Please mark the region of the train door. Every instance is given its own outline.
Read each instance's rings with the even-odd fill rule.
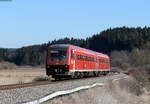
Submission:
[[[96,70],[100,69],[99,68],[98,57],[96,57]]]
[[[81,71],[82,67],[81,55],[79,51],[75,51],[76,58],[75,56],[76,60],[75,58],[75,69],[79,71],[80,69]]]
[[[75,67],[75,57],[76,59],[75,54],[75,50],[73,49],[71,49],[71,65],[73,70],[77,69]]]

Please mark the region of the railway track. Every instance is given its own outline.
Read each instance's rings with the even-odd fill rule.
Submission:
[[[98,83],[106,85],[112,81],[115,80],[126,77],[126,75],[122,73],[119,74],[115,73],[111,73],[106,76],[94,77],[78,79],[69,80],[53,81],[49,80],[49,81],[36,82],[32,83],[19,84],[15,85],[10,85],[0,86],[0,104],[20,104],[27,102],[34,101],[41,99],[45,99],[45,97],[49,96],[60,93],[64,91],[72,91],[77,89],[75,88],[79,88],[85,86],[93,86],[93,84],[97,84]]]
[[[79,79],[65,79],[57,81],[53,80],[46,81],[34,82],[29,83],[17,84],[6,85],[2,85],[0,86],[0,90],[8,90],[20,88],[31,87],[43,85],[54,84],[60,83],[64,83],[70,81],[75,81],[88,79],[86,78],[83,78]],[[119,74],[115,72],[116,73],[112,72],[111,73],[105,76],[104,75],[98,76],[101,77],[105,77],[110,76],[115,74]],[[89,80],[90,79],[95,78],[97,77],[88,77]]]
[[[20,84],[16,84],[4,85],[0,86],[0,90],[9,90],[19,88],[31,87],[35,86],[44,85],[55,83],[56,82],[46,81],[41,81],[39,82],[26,83]]]

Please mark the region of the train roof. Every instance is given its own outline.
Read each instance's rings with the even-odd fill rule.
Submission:
[[[98,56],[101,55],[99,56],[110,57],[108,55],[101,53],[93,51],[88,49],[82,48],[81,47],[70,44],[55,44],[50,46],[51,47],[67,47],[71,46],[76,48],[84,50],[97,54]]]

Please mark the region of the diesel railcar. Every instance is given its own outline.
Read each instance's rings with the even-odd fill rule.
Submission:
[[[54,79],[58,79],[67,77],[76,78],[81,78],[87,76],[97,76],[101,74],[105,74],[109,73],[110,69],[110,60],[109,56],[106,55],[101,53],[95,52],[91,50],[86,49],[72,45],[66,44],[56,44],[48,47],[47,53],[46,64],[46,73],[49,77],[51,75]]]

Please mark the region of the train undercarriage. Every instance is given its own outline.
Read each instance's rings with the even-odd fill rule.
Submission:
[[[48,76],[52,76],[52,78],[54,78],[55,80],[64,79],[62,78],[67,78],[71,79],[78,78],[93,77],[97,77],[101,75],[106,75],[110,72],[108,71],[77,71],[79,70],[73,71],[68,71],[70,70],[66,68],[61,66],[62,67],[56,67],[58,68],[54,67],[56,68],[52,67],[47,69],[46,72]]]

